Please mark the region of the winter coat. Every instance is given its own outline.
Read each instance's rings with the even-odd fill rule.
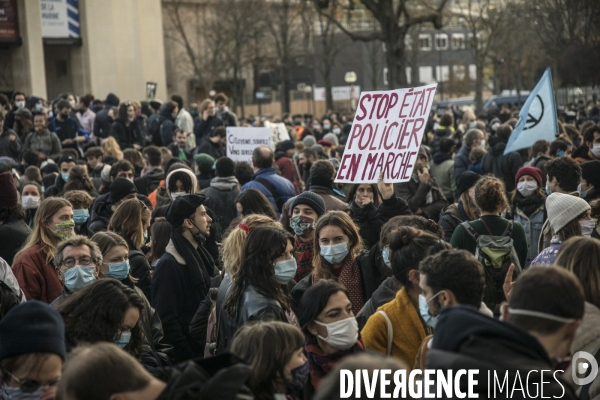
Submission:
[[[536,258],[539,253],[537,247],[542,230],[543,225],[547,217],[547,213],[543,204],[527,218],[526,214],[518,207],[514,207],[513,220],[520,223],[524,228],[527,240],[528,250],[527,260],[523,268],[527,268],[531,264],[532,260]]]
[[[224,279],[220,287],[217,297],[216,312],[218,323],[217,352],[222,353],[228,351],[235,334],[239,328],[253,321],[267,321],[272,320],[288,322],[284,309],[278,301],[272,298],[267,297],[263,294],[257,291],[253,285],[247,284],[237,303],[237,316],[231,316],[223,307],[233,287],[230,279]]]
[[[0,320],[6,315],[6,313],[18,305],[27,301],[24,293],[19,286],[19,284],[9,264],[4,260],[0,258]]]
[[[296,174],[294,166],[292,161],[285,152],[277,152],[275,155],[275,164],[279,169],[283,177],[289,180],[293,184],[297,194],[300,194],[300,189],[299,184],[296,178]]]
[[[192,154],[190,152],[186,151],[185,146],[184,148],[180,148],[177,144],[176,142],[171,142],[167,147],[167,148],[171,153],[173,157],[178,158],[187,162],[190,163],[192,162],[193,158]]]
[[[315,193],[322,197],[325,203],[325,212],[334,211],[341,211],[349,213],[350,211],[350,206],[345,202],[339,199],[332,190],[322,186],[312,185],[308,191]],[[284,228],[290,230],[290,220],[292,216],[292,212],[291,205],[296,197],[293,197],[285,202],[283,207],[283,211],[281,214],[281,222]]]
[[[415,182],[415,174],[410,181],[401,183],[394,183],[394,189],[397,196],[402,198],[409,204],[412,213],[416,213],[420,207],[422,214],[425,218],[431,219],[437,223],[442,209],[448,205],[448,202],[441,191],[435,178],[431,177],[429,183],[423,183],[417,178]],[[427,203],[428,192],[431,192],[431,202]]]
[[[223,126],[226,127],[234,127],[238,126],[238,119],[236,115],[227,108],[229,107],[223,107],[225,108],[216,115],[221,119],[222,123],[223,121]]]
[[[173,240],[170,240],[166,248],[166,252],[156,265],[151,283],[152,294],[151,303],[159,315],[162,322],[166,342],[174,347],[173,359],[177,362],[202,356],[204,349],[204,343],[197,343],[191,336],[189,332],[189,326],[201,302],[207,295],[210,282],[204,282],[202,278],[203,274],[193,269],[205,269],[209,275],[215,274],[211,267],[204,265],[187,265],[185,260],[175,247]]]
[[[64,190],[64,186],[66,183],[63,179],[61,175],[62,174],[56,175],[55,184],[51,186],[44,191],[44,198],[55,197]]]
[[[363,328],[370,317],[375,313],[377,309],[395,299],[396,295],[403,286],[393,275],[385,279],[378,288],[374,291],[372,296],[365,304],[361,310],[357,315],[356,318],[359,324],[359,329]]]
[[[39,244],[37,244],[26,249],[15,257],[12,267],[15,276],[21,288],[25,294],[27,300],[39,300],[50,304],[61,295],[62,291],[63,285],[59,278],[58,273],[52,262],[47,262],[47,250]]]
[[[57,135],[61,143],[67,139],[75,139],[78,135],[78,131],[80,127],[79,123],[77,119],[70,116],[62,123],[58,121],[57,117],[52,118],[48,123],[48,129],[53,132]],[[71,148],[77,150],[78,154],[82,155],[80,147],[78,143],[74,142],[68,145],[63,145],[63,148]]]
[[[190,113],[182,107],[179,111],[175,119],[175,123],[176,127],[182,130],[187,133],[193,133],[194,129],[194,121]]]
[[[236,199],[239,195],[238,183],[237,178],[233,177],[215,177],[211,182],[209,187],[200,191],[200,194],[203,194],[208,198],[203,204],[215,212],[221,235],[223,234],[233,219],[237,217]]]
[[[48,159],[57,159],[62,149],[61,141],[55,133],[46,129],[40,132],[34,131],[29,133],[25,138],[23,150],[29,150],[44,153]]]
[[[131,238],[121,235],[127,242],[129,249],[128,259],[130,266],[130,274],[138,280],[135,284],[144,294],[149,302],[151,299],[151,268],[143,252],[135,246],[131,240]]]
[[[91,238],[95,233],[106,230],[107,227],[113,212],[111,208],[110,198],[110,194],[106,193],[97,197],[91,207],[90,216],[88,220],[88,231]],[[141,201],[151,210],[153,209],[152,205],[147,196],[138,193],[137,198]]]
[[[435,179],[439,185],[442,192],[450,204],[454,202],[456,190],[456,181],[454,178],[454,162],[449,154],[439,153],[433,158],[433,161],[430,165],[430,173]]]
[[[159,167],[152,167],[142,177],[135,178],[134,183],[137,189],[139,194],[147,195],[157,189],[161,181],[165,179],[165,173],[163,169]]]
[[[506,155],[504,153],[507,143],[503,141],[498,141],[493,146],[483,157],[482,162],[482,174],[491,174],[504,181],[506,188],[506,192],[509,193],[515,189],[515,178],[518,171],[522,166],[521,156],[516,152],[512,152]]]
[[[200,140],[195,154],[207,154],[211,156],[215,161],[218,159],[226,156],[226,147],[219,142],[213,143],[208,136],[206,136]]]
[[[111,127],[110,132],[110,136],[114,137],[122,150],[129,148],[133,148],[134,143],[144,147],[144,142],[145,138],[140,128],[138,121],[135,119],[129,123],[128,127],[125,122],[118,118]]]
[[[196,139],[196,147],[198,147],[204,137],[208,138],[215,128],[220,126],[224,126],[223,121],[217,116],[211,116],[205,121],[200,117],[195,120],[194,132]]]
[[[492,388],[487,385],[492,385],[495,379],[487,380],[488,372],[493,376],[495,371],[501,383],[506,375],[508,382],[501,391],[498,387],[494,399],[517,399],[531,398],[524,393],[540,393],[540,382],[544,382],[543,390],[544,396],[565,399],[577,399],[569,385],[562,381],[561,375],[557,374],[553,377],[553,365],[546,351],[535,337],[511,324],[484,315],[474,308],[466,306],[443,307],[438,320],[430,349],[426,357],[426,365],[428,369],[447,370],[479,370],[478,384],[474,385],[473,392],[481,398],[489,398]],[[524,391],[519,389],[516,396],[511,396],[511,389],[515,384],[517,388],[523,387]],[[465,379],[460,391],[467,390]],[[523,379],[531,371],[530,379]],[[542,378],[542,370],[546,370]]]
[[[453,234],[457,226],[464,222],[460,213],[458,209],[457,202],[444,208],[440,214],[440,218],[438,223],[444,232],[444,241],[450,242]]]
[[[4,129],[0,136],[0,157],[9,157],[17,161],[19,160],[22,149],[22,144],[16,132],[11,129],[5,128]],[[12,142],[10,139],[11,133],[15,138]]]
[[[433,156],[437,155],[440,151],[440,149],[443,139],[450,138],[454,132],[451,128],[441,126],[433,132],[433,139],[431,147],[431,151]]]
[[[94,125],[93,132],[95,137],[103,139],[109,136],[110,129],[112,122],[108,114],[108,113],[112,107],[118,107],[120,102],[119,98],[115,94],[110,93],[107,97],[105,103],[104,108],[96,113],[96,117],[94,121]]]
[[[15,254],[19,251],[28,238],[32,231],[25,221],[17,218],[12,217],[4,221],[0,226],[0,258],[4,259],[10,265],[12,265]]]
[[[460,148],[455,157],[454,162],[454,174],[455,184],[456,184],[460,175],[467,170],[470,164],[469,156],[471,151],[471,147],[465,144]]]
[[[255,179],[260,178],[267,180],[273,187],[276,193],[279,197],[283,205],[284,203],[295,196],[295,189],[290,181],[276,174],[273,167],[269,167],[258,170],[254,175],[251,181],[246,183],[241,189],[242,192],[248,189],[256,189],[263,193],[271,203],[274,209],[279,215],[283,211],[277,205],[274,197],[270,190]]]
[[[159,133],[161,140],[163,146],[168,146],[174,140],[172,139],[176,128],[173,117],[170,112],[163,108],[160,112],[157,122],[159,127]]]
[[[350,204],[350,216],[358,228],[361,237],[366,247],[369,248],[379,242],[381,229],[383,225],[393,217],[401,215],[408,215],[412,214],[408,205],[403,199],[394,196],[384,201],[376,207],[371,203],[362,208],[353,201]]]

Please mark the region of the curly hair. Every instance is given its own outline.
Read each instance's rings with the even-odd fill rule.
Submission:
[[[78,190],[72,190],[64,193],[64,198],[68,200],[72,204],[74,209],[81,209],[79,208],[89,209],[92,204],[94,200],[86,191]]]
[[[64,186],[64,191],[66,192],[74,190],[81,190],[85,191],[89,193],[95,191],[95,188],[88,174],[87,167],[79,165],[77,165],[70,169],[68,182]]]
[[[401,216],[397,216],[392,218],[382,226],[380,237],[380,243],[381,247],[389,245],[391,237],[400,227],[407,226],[427,232],[431,233],[440,239],[444,239],[444,231],[435,221],[427,219],[421,216],[413,215],[405,215]]]
[[[544,165],[548,176],[548,181],[552,181],[555,176],[560,189],[566,192],[572,192],[576,191],[581,179],[581,167],[575,160],[569,157],[559,157],[561,158],[556,158],[549,161]]]
[[[58,310],[64,319],[66,337],[69,342],[76,344],[83,343],[112,342],[118,337],[121,324],[129,308],[138,308],[140,317],[132,330],[130,343],[123,349],[138,358],[141,352],[143,341],[142,316],[145,309],[145,303],[135,290],[127,287],[114,279],[107,278],[98,280],[85,286],[66,299],[63,303],[59,305]]]
[[[506,194],[505,186],[503,181],[491,175],[486,175],[475,184],[475,201],[477,205],[482,212],[499,213],[509,208],[509,203]]]
[[[237,317],[239,300],[248,284],[254,286],[256,290],[265,296],[277,300],[285,311],[290,310],[288,296],[280,284],[273,280],[275,260],[284,253],[289,242],[294,244],[293,236],[288,232],[280,228],[272,227],[258,227],[249,233],[242,251],[240,268],[233,283],[230,295],[227,298],[223,307],[233,319]]]

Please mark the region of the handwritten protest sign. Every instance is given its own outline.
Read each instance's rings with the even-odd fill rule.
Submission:
[[[272,143],[275,145],[286,140],[290,140],[290,136],[284,123],[273,123],[265,120],[264,127],[271,129],[272,133]]]
[[[264,145],[268,146],[272,148],[272,143],[271,141],[272,133],[271,129],[267,128],[230,127],[228,127],[226,131],[227,135],[227,156],[235,162],[246,161],[252,165],[252,156],[253,150],[257,147]]]
[[[384,183],[403,182],[410,180],[434,97],[437,84],[420,87],[388,91],[362,92],[350,133],[335,181],[343,183],[376,183],[380,172],[384,171]]]

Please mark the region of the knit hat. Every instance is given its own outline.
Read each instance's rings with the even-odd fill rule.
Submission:
[[[114,179],[109,188],[109,192],[110,200],[111,204],[115,204],[120,201],[125,197],[130,194],[135,193],[139,193],[133,182],[125,178],[119,177]]]
[[[600,187],[600,161],[595,160],[589,161],[582,164],[581,163],[582,177],[588,184],[594,185],[594,190],[596,190]]]
[[[0,320],[0,360],[24,354],[36,352],[46,352],[56,354],[64,360],[66,357],[65,334],[64,322],[58,311],[48,304],[32,299],[13,308]]]
[[[20,116],[21,118],[25,118],[31,120],[32,118],[32,113],[29,109],[25,108],[21,108],[21,109],[16,110],[14,114]]]
[[[69,153],[65,153],[63,154],[62,154],[58,161],[57,166],[58,164],[59,169],[61,168],[61,164],[64,162],[68,163],[72,162],[76,164],[77,162],[77,161],[73,156],[73,155]]]
[[[312,135],[308,135],[302,140],[305,146],[306,147],[310,147],[316,144],[316,138]]]
[[[289,140],[284,140],[286,141],[281,142],[279,146],[280,151],[286,152],[288,150],[294,149],[295,147],[295,145],[293,141]]]
[[[473,186],[481,179],[481,175],[471,171],[465,171],[458,176],[457,185],[457,193],[459,197],[463,193]]]
[[[170,223],[173,229],[178,229],[183,224],[184,220],[189,218],[204,201],[207,200],[206,196],[201,194],[189,194],[191,195],[186,195],[175,198],[168,207],[165,216],[166,220]]]
[[[194,159],[195,163],[197,164],[200,171],[205,173],[210,171],[212,168],[215,162],[214,158],[209,155],[205,153],[195,154]]]
[[[311,149],[315,151],[316,154],[320,156],[322,155],[324,156],[325,154],[323,146],[319,144],[315,144],[311,146]]]
[[[539,168],[535,167],[528,166],[526,167],[521,167],[518,171],[515,178],[515,186],[521,176],[528,175],[534,178],[537,182],[540,187],[542,186],[542,180],[541,171]]]
[[[40,172],[44,175],[52,173],[58,173],[60,172],[58,166],[53,162],[44,162],[43,164],[42,162],[42,167],[40,168]]]
[[[558,193],[552,193],[546,200],[546,206],[548,215],[548,219],[551,226],[555,233],[557,233],[569,223],[590,209],[590,205],[584,200],[578,197],[566,194]]]
[[[322,137],[324,138],[322,139],[327,140],[333,143],[334,143],[335,147],[339,145],[339,140],[336,134],[330,133],[327,134]]]
[[[325,147],[330,147],[330,148],[334,146],[334,143],[332,141],[323,139],[318,141],[318,144]]]
[[[322,197],[310,191],[305,191],[293,199],[290,209],[292,211],[298,205],[303,204],[308,206],[312,208],[316,212],[319,217],[323,215],[326,211],[326,206],[324,201]]]
[[[188,168],[181,168],[173,170],[169,173],[168,174],[165,181],[165,185],[168,195],[169,193],[169,198],[171,192],[169,188],[170,186],[169,184],[172,176],[176,173],[185,173],[189,175],[191,179],[192,183],[192,194],[196,193],[198,188],[198,180],[195,174]]]
[[[0,174],[0,208],[10,208],[18,206],[18,196],[16,188],[14,182],[12,174],[9,172],[4,172]]]

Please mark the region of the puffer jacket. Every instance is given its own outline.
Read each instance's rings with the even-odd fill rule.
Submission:
[[[516,152],[512,152],[506,155],[504,153],[507,143],[503,141],[497,141],[489,151],[484,156],[482,160],[482,174],[491,174],[500,179],[503,180],[506,186],[506,192],[509,193],[515,189],[515,178],[518,171],[522,166],[521,156]]]
[[[237,218],[236,199],[239,194],[238,183],[237,178],[233,177],[215,177],[211,182],[209,187],[200,191],[200,194],[204,194],[208,199],[203,204],[214,211],[217,216],[217,222],[222,236],[233,219]]]

